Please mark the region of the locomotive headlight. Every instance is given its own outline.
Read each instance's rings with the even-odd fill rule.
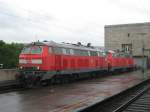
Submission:
[[[20,69],[23,69],[22,65],[21,67],[20,65]]]
[[[37,66],[37,70],[41,69],[39,68],[41,67]]]

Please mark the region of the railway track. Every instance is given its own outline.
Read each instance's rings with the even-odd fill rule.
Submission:
[[[15,80],[13,81],[4,81],[0,82],[0,94],[9,92],[23,90],[32,89],[36,89],[40,88],[44,86],[48,86],[52,85],[50,86],[59,85],[57,86],[64,84],[69,83],[67,84],[77,82],[85,80],[94,79],[108,76],[112,74],[113,73],[104,73],[101,75],[98,74],[100,73],[93,73],[93,75],[94,76],[90,77],[90,74],[85,77],[77,78],[71,77],[67,78],[67,77],[62,78],[62,77],[57,78],[57,76],[52,82],[51,80],[46,82],[43,82],[38,85],[34,87],[34,85],[32,88],[28,87],[24,87],[19,83],[20,82]]]
[[[141,83],[120,93],[116,95],[106,99],[103,101],[90,106],[87,108],[80,110],[80,112],[150,112],[150,79],[146,80]]]
[[[67,80],[64,78],[59,78],[61,77],[54,79],[56,80],[51,81],[47,83],[47,82],[45,83],[44,81],[41,85],[37,86],[31,88],[34,89],[40,88],[44,86],[49,86],[66,84],[67,82],[67,84],[81,81],[85,80],[94,79],[105,77],[112,76],[110,75],[114,75],[116,74],[112,72],[108,73],[103,72],[100,76],[99,74],[101,73],[97,72],[99,73],[93,73],[91,76],[90,74],[85,77],[76,78],[72,77],[70,77],[70,81],[68,77]],[[3,93],[5,93],[14,91],[25,90],[30,88],[23,88],[20,84],[19,82],[15,81],[3,81],[5,82],[0,82],[0,94]],[[118,72],[117,75],[121,74],[122,73],[128,73],[126,72]]]
[[[148,87],[146,88],[130,100],[126,102],[126,103],[122,105],[117,109],[113,112],[150,112],[150,87]]]

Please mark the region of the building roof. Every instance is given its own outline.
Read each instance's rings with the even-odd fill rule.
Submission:
[[[105,25],[105,28],[118,27],[125,27],[138,26],[150,26],[150,22],[145,22],[143,23],[133,23],[123,24],[109,25]]]

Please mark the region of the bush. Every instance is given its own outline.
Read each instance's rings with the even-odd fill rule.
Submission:
[[[22,48],[23,48],[23,44],[16,43],[12,43],[10,44],[3,42],[5,41],[0,40],[0,64],[3,64],[3,68],[16,68],[18,64],[18,60],[19,56],[20,53]]]

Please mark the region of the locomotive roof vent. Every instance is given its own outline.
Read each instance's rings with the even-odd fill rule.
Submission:
[[[71,43],[61,42],[65,44],[69,44]]]
[[[78,42],[77,45],[82,46],[81,42]]]
[[[47,45],[56,45],[56,42],[52,41],[50,41],[44,40],[43,43]]]
[[[45,42],[49,42],[46,40],[42,41]]]
[[[87,43],[87,47],[91,47],[91,43]]]

